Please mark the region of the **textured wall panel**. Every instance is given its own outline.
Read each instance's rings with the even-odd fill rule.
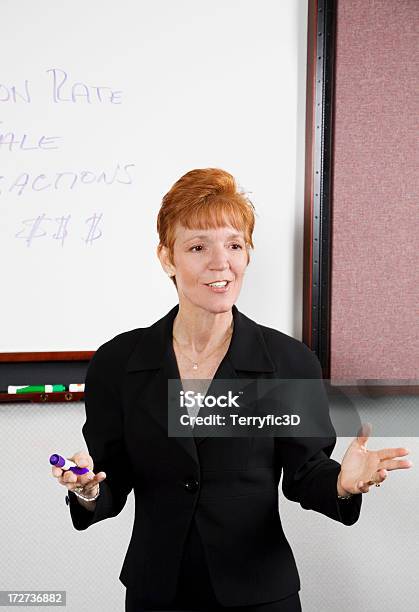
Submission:
[[[331,323],[331,379],[419,379],[419,251],[417,119],[418,115],[417,90],[419,68],[417,26],[419,19],[419,3],[415,0],[388,1],[340,0],[338,4],[337,29],[333,217]]]

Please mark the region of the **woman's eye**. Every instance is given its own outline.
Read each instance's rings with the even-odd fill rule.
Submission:
[[[195,252],[201,252],[199,251],[194,251],[194,249],[202,249],[203,247],[203,245],[196,245],[192,247],[188,250]],[[230,246],[240,247],[238,248],[240,249],[244,248],[238,243],[235,243]],[[235,250],[239,250],[237,249],[232,249]]]

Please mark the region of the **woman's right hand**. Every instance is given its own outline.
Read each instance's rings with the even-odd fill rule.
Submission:
[[[68,458],[69,460],[74,462],[79,467],[87,467],[90,471],[82,475],[76,475],[70,470],[65,471],[56,466],[52,466],[52,475],[57,478],[59,483],[71,491],[78,486],[83,486],[83,493],[88,497],[94,497],[98,491],[99,483],[106,478],[105,472],[99,472],[98,474],[94,474],[93,469],[94,466],[92,457],[86,451],[81,451]]]

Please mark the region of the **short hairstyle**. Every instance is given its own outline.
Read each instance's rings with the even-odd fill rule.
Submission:
[[[215,229],[229,224],[238,231],[243,231],[245,239],[249,263],[249,248],[254,249],[252,238],[255,222],[255,208],[244,191],[240,191],[233,176],[229,173],[219,168],[192,169],[177,180],[163,198],[157,219],[157,229],[159,236],[158,251],[164,246],[168,248],[170,261],[174,264],[173,260],[175,236],[175,229],[178,223],[188,229]],[[172,282],[177,286],[175,277],[171,277]]]

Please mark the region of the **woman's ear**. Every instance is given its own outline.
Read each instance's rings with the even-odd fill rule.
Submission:
[[[166,274],[171,277],[175,275],[175,267],[171,264],[169,254],[168,248],[166,246],[158,245],[157,250],[157,255],[164,270]]]

